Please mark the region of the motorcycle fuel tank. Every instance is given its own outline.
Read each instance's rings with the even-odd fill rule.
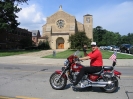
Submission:
[[[75,72],[80,72],[80,71],[84,66],[78,63],[72,65],[72,70]]]

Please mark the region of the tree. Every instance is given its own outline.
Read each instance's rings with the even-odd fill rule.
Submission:
[[[133,33],[129,33],[126,35],[121,36],[119,33],[120,32],[115,32],[109,31],[105,29],[101,29],[103,28],[100,26],[95,27],[97,28],[93,28],[93,40],[97,42],[98,46],[102,46],[117,45],[118,46],[122,44],[133,44],[133,38],[132,40],[133,36]]]
[[[25,37],[27,38],[24,38],[19,41],[20,45],[22,48],[23,49],[27,47],[31,47],[32,46],[32,42],[31,38]]]
[[[50,46],[48,41],[47,40],[45,41],[40,41],[38,45],[38,49],[41,49],[44,50],[42,49],[46,50],[50,49]]]
[[[74,49],[82,49],[84,44],[88,46],[90,45],[91,39],[90,39],[86,36],[85,32],[79,32],[75,33],[75,34],[70,36],[69,39],[70,45],[71,43],[71,48]]]
[[[103,30],[101,26],[97,26],[97,27],[93,29],[93,34],[95,43],[96,42],[98,42],[98,45],[103,45],[105,43],[103,42],[102,41],[104,37],[105,32],[106,34],[106,30]]]
[[[0,3],[0,30],[4,30],[2,29],[7,30],[13,30],[21,23],[17,22],[16,18],[17,18],[19,17],[15,14],[19,12],[20,12],[21,8],[18,7],[18,4],[27,3],[28,0],[1,0]]]
[[[133,45],[133,33],[128,33],[127,37],[128,39],[128,43]]]
[[[120,45],[121,43],[121,36],[118,32],[116,33],[115,33],[111,31],[105,30],[107,29],[102,29],[102,27],[101,26],[97,26],[97,27],[93,29],[94,42],[95,41],[96,41],[98,45],[99,46],[103,46],[116,45]]]

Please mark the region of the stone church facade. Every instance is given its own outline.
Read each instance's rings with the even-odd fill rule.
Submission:
[[[45,25],[42,26],[42,30],[43,32],[42,36],[44,37],[47,36],[48,38],[51,49],[68,49],[70,47],[70,43],[68,42],[69,38],[69,36],[74,34],[79,31],[84,31],[86,34],[88,38],[93,40],[93,19],[92,15],[90,15],[88,14],[83,16],[83,24],[77,21],[75,17],[67,13],[62,10],[62,6],[60,6],[58,11],[54,14],[49,17],[47,17],[47,21]]]

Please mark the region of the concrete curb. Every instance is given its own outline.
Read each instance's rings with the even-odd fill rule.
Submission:
[[[20,56],[14,56],[0,57],[0,63],[3,64],[34,64],[47,65],[58,66],[62,66],[64,65],[64,61],[67,59],[56,59],[44,58],[29,56],[22,56],[18,55]],[[117,65],[115,66],[128,66],[133,67],[133,59],[117,59]],[[106,66],[111,66],[113,61],[108,59],[103,59],[103,65]],[[86,66],[89,66],[90,60],[86,60],[86,61],[80,63]]]

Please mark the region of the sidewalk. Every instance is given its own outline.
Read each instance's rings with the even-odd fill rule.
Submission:
[[[17,55],[15,56],[10,56],[4,57],[0,57],[0,64],[32,64],[49,65],[62,66],[64,65],[64,61],[67,59],[57,59],[43,58],[32,56]],[[133,67],[133,59],[117,59],[117,65],[115,66],[129,66]],[[103,62],[104,66],[111,66],[112,64],[112,60],[107,59],[103,59]],[[89,64],[89,61],[91,60],[87,60],[81,63],[82,64],[86,66],[90,65]]]

